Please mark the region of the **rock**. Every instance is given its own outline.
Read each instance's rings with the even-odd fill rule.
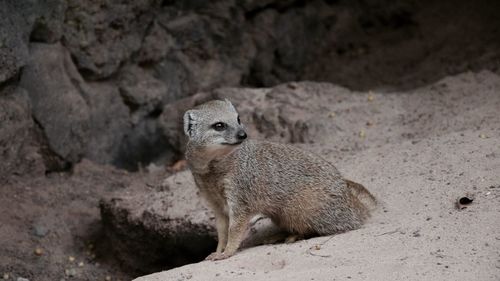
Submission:
[[[321,133],[324,129],[332,127],[332,123],[327,121],[327,113],[329,110],[328,102],[336,95],[343,94],[349,94],[349,91],[338,86],[315,83],[304,83],[283,84],[270,89],[248,90],[244,90],[243,94],[240,90],[233,88],[224,88],[214,90],[215,95],[220,98],[227,98],[233,101],[244,121],[248,126],[251,133],[257,138],[289,143],[307,143],[322,142],[324,134]],[[313,102],[313,97],[323,101],[323,103]]]
[[[306,134],[312,134],[312,127],[319,126],[321,120],[317,120],[312,123],[309,119],[313,119],[312,115],[315,111],[315,108],[308,109],[305,105],[303,109],[296,108],[292,109],[286,109],[291,105],[297,103],[296,98],[304,99],[307,94],[305,90],[299,90],[298,94],[292,95],[292,90],[285,86],[281,86],[274,89],[256,89],[224,88],[218,89],[208,92],[203,92],[184,99],[179,100],[165,106],[159,120],[162,133],[169,144],[173,147],[179,148],[179,153],[183,153],[186,141],[183,129],[183,115],[185,111],[209,100],[216,99],[228,99],[235,105],[250,136],[257,139],[270,139],[283,142],[304,142],[311,141],[315,136],[309,136]],[[275,101],[272,99],[282,99],[280,103],[269,103]],[[306,127],[310,124],[311,128]],[[292,96],[287,99],[286,96]]]
[[[62,0],[46,0],[37,3],[36,8],[36,13],[37,17],[34,23],[33,29],[30,36],[30,40],[33,41],[49,43],[55,43],[61,38],[63,29],[63,23],[67,6],[66,1]]]
[[[168,87],[168,93],[171,98],[170,102],[183,98],[192,94],[196,91],[195,85],[191,85],[188,81],[192,81],[194,79],[190,75],[190,73],[186,66],[184,62],[183,62],[177,58],[167,58],[154,66],[155,76],[156,78],[164,82]]]
[[[41,248],[37,248],[34,250],[34,254],[38,256],[42,256],[44,254],[44,250]]]
[[[0,84],[18,74],[20,68],[26,64],[29,54],[27,43],[31,26],[30,24],[21,12],[15,1],[0,1]]]
[[[152,272],[164,268],[169,268],[204,259],[216,246],[215,238],[214,219],[197,194],[192,177],[188,171],[168,177],[163,184],[154,190],[147,189],[144,185],[131,186],[125,191],[121,191],[111,198],[101,200],[100,207],[105,232],[110,241],[116,256],[131,271],[137,273]]]
[[[160,61],[166,57],[166,55],[172,51],[175,44],[175,39],[155,20],[152,24],[150,29],[145,36],[140,49],[138,55],[136,59],[138,63],[142,64],[153,63]]]
[[[65,161],[71,163],[78,161],[85,152],[89,129],[89,113],[88,106],[83,97],[85,93],[80,81],[82,81],[72,63],[69,53],[59,44],[52,45],[44,44],[31,44],[31,51],[32,56],[29,64],[25,67],[21,80],[21,86],[27,90],[33,109],[33,115],[40,126],[51,150]]]
[[[306,75],[305,69],[310,64],[317,64],[327,51],[323,50],[323,46],[330,49],[332,45],[324,43],[334,37],[331,32],[336,25],[336,16],[341,12],[340,7],[334,9],[322,1],[314,1],[298,8],[299,3],[294,1],[275,1],[261,8],[250,1],[245,4],[247,10],[245,14],[250,23],[248,32],[257,48],[257,52],[251,63],[250,72],[246,77],[245,83],[253,85],[269,87],[287,81],[305,80],[301,77]]]
[[[132,114],[132,120],[142,118],[149,114],[154,114],[154,111],[160,110],[163,105],[167,100],[171,100],[168,96],[168,90],[166,85],[161,81],[156,79],[143,69],[139,67],[131,65],[132,66],[125,67],[120,74],[120,93],[124,101],[129,107]]]
[[[93,82],[88,84],[88,89],[86,98],[88,103],[90,119],[89,122],[89,138],[86,148],[85,157],[98,163],[111,164],[119,157],[121,144],[126,135],[130,132],[132,125],[130,121],[130,117],[129,110],[121,98],[119,88],[113,83]]]
[[[174,39],[175,44],[171,52],[167,53],[164,59],[154,66],[155,76],[166,83],[169,89],[169,95],[174,98],[170,101],[182,98],[200,91],[208,90],[220,86],[235,86],[239,84],[243,75],[247,70],[254,50],[249,36],[242,31],[243,25],[240,10],[233,10],[236,16],[228,16],[227,10],[230,3],[221,3],[221,5],[212,5],[200,4],[192,13],[180,14],[175,18],[166,13],[159,15],[157,19],[159,25],[163,27]]]
[[[77,277],[81,275],[79,274],[81,274],[79,270],[74,268],[70,268],[65,270],[65,275],[69,277]]]
[[[42,238],[46,236],[49,231],[47,227],[44,226],[39,224],[35,224],[33,227],[33,233],[38,237]]]
[[[76,64],[86,78],[99,79],[107,77],[116,72],[122,63],[130,59],[132,55],[140,49],[142,40],[152,21],[152,16],[157,8],[158,1],[152,0],[136,1],[126,4],[116,2],[99,3],[101,2],[83,3],[77,0],[68,1],[68,3],[63,30],[65,45],[74,57]]]
[[[418,112],[417,116],[407,118],[403,120],[386,116],[381,112],[394,110],[388,101],[395,102],[395,97],[370,92],[358,93],[332,84],[324,83],[303,82],[297,83],[293,82],[280,85],[272,88],[256,89],[232,88],[222,88],[197,94],[165,106],[160,118],[162,133],[172,147],[179,147],[181,155],[186,141],[182,125],[182,117],[185,111],[208,100],[227,98],[233,102],[240,114],[241,119],[251,138],[287,143],[291,143],[309,148],[313,145],[317,147],[329,145],[333,148],[335,155],[350,154],[378,145],[410,139],[418,139],[437,130],[441,133],[448,132],[460,124],[457,120],[443,123],[438,129],[431,126],[431,121],[414,123],[424,127],[415,130],[409,127],[416,121],[410,122],[411,118],[426,120],[430,118],[444,120],[451,113],[430,103],[417,102],[415,97],[409,95],[404,110]],[[491,81],[492,73],[486,72],[471,76],[486,77]],[[403,129],[397,132],[392,128],[398,125]],[[387,131],[385,137],[378,133],[379,130]],[[415,95],[420,95],[425,89],[416,91]],[[451,89],[440,89],[442,93],[451,91]],[[457,98],[466,98],[461,94],[457,93]],[[404,126],[399,125],[403,121]]]
[[[327,127],[334,130],[338,130],[328,117],[329,108],[325,104],[334,98],[334,94],[347,96],[351,92],[343,88],[331,85],[312,83],[295,83],[293,89],[287,84],[268,89],[222,88],[207,92],[203,92],[175,102],[165,106],[159,120],[163,135],[171,146],[180,148],[179,153],[183,152],[186,140],[184,135],[182,118],[185,111],[195,106],[212,99],[228,99],[236,106],[242,121],[251,137],[257,139],[264,139],[290,143],[309,143],[326,141],[321,132]],[[323,104],[317,103],[310,99],[311,92],[326,102]]]
[[[29,55],[28,42],[31,40],[52,43],[58,41],[62,34],[62,25],[65,8],[65,1],[61,0],[35,1],[26,1],[6,0],[0,2],[0,84],[18,74],[20,69],[29,61]]]
[[[31,104],[25,90],[20,88],[9,87],[0,91],[0,153],[2,161],[0,161],[0,182],[4,181],[14,174],[18,175],[29,174],[43,174],[45,169],[42,157],[39,152],[34,129],[35,125],[31,115]]]

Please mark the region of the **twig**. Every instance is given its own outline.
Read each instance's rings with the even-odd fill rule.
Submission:
[[[400,231],[400,228],[398,228],[392,231],[386,232],[375,236],[378,236],[376,237],[384,235],[393,234]]]
[[[321,247],[331,240],[333,237],[334,236],[330,236],[330,237],[326,239],[326,240],[321,243],[317,244],[312,247],[311,247],[305,252],[313,256],[321,257],[326,258],[331,257],[331,255],[326,255],[316,254],[310,251],[314,248],[317,250],[321,249]]]
[[[306,252],[311,255],[314,256],[326,258],[331,257],[331,255],[324,255],[316,254],[311,252],[311,248],[306,251]]]

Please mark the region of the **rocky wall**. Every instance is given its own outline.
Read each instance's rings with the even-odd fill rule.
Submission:
[[[472,4],[466,1],[397,1],[374,0],[368,1],[250,1],[202,1],[144,0],[136,1],[114,0],[92,1],[62,0],[6,0],[0,2],[0,132],[0,179],[5,180],[14,173],[34,173],[67,170],[84,157],[99,163],[107,163],[133,171],[151,162],[162,163],[178,160],[182,152],[182,134],[176,129],[181,111],[173,105],[190,96],[224,86],[270,86],[287,81],[302,80],[330,81],[356,89],[415,87],[451,73],[472,69],[498,69],[500,54],[500,20],[496,14],[499,3],[485,0]]]

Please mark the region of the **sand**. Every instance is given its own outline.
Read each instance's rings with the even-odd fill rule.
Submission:
[[[334,163],[347,178],[363,183],[380,200],[380,206],[367,224],[360,229],[332,236],[314,238],[290,244],[265,245],[240,250],[234,257],[219,261],[205,261],[138,278],[135,281],[176,280],[500,280],[500,78],[496,73],[482,72],[477,74],[467,73],[444,79],[432,85],[411,91],[391,93],[375,92],[346,93],[336,90],[344,101],[332,105],[331,123],[322,126],[323,137],[319,143],[298,145],[317,153]],[[456,200],[466,195],[474,201],[463,209],[456,208]],[[327,88],[328,84],[307,83],[298,85],[301,90]],[[325,122],[326,112],[318,109],[316,122]],[[327,96],[321,95],[312,101],[321,104]]]

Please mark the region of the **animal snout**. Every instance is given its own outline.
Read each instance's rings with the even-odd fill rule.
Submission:
[[[238,140],[243,140],[247,138],[247,135],[245,131],[244,130],[240,130],[238,131],[236,136]]]

